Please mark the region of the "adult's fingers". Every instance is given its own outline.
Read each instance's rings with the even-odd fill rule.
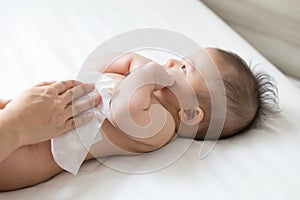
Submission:
[[[67,91],[60,95],[64,102],[67,104],[81,97],[94,90],[95,88],[96,87],[92,84],[80,84],[72,88],[67,90]]]
[[[74,128],[82,126],[86,124],[92,120],[94,116],[95,115],[91,112],[86,112],[88,113],[85,113],[74,118],[71,118],[67,120],[65,125],[64,128],[63,132],[67,132],[74,129]]]
[[[100,95],[96,95],[96,96],[88,98],[79,102],[77,102],[73,104],[67,106],[65,110],[64,117],[66,120],[74,116],[76,116],[100,104],[101,102],[101,97]]]
[[[75,80],[68,80],[66,81],[61,81],[57,82],[50,86],[51,87],[52,87],[56,90],[57,94],[60,94],[71,88],[72,88],[77,84]]]
[[[45,81],[41,82],[35,85],[38,86],[45,86],[50,85],[58,81]]]

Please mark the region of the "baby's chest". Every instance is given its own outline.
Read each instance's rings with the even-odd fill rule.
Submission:
[[[105,73],[105,75],[111,78],[115,81],[115,88],[119,83],[124,77],[125,76],[120,74],[114,73]]]

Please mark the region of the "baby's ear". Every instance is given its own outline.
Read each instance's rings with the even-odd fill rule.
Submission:
[[[183,122],[188,125],[192,126],[198,124],[202,121],[204,117],[204,113],[202,109],[199,107],[192,107],[194,108],[189,108],[181,109],[179,112],[179,116],[182,122]]]

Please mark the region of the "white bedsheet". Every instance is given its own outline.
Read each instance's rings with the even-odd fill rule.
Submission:
[[[288,76],[289,79],[292,83],[293,84],[299,89],[300,89],[300,80],[292,77]]]
[[[178,160],[170,166],[156,172],[136,175],[119,172],[106,167],[95,161],[87,162],[81,169],[77,177],[69,173],[62,173],[48,181],[30,188],[0,194],[0,199],[6,200],[25,199],[125,199],[229,199],[300,199],[300,155],[300,107],[298,103],[300,99],[300,92],[290,83],[286,77],[244,40],[200,2],[195,0],[153,0],[149,1],[135,0],[124,1],[120,0],[100,1],[60,1],[56,0],[42,1],[29,0],[31,1],[0,1],[0,88],[2,98],[12,98],[25,88],[42,80],[51,80],[64,78],[71,74],[75,74],[90,52],[102,42],[111,37],[122,32],[145,27],[170,29],[186,35],[202,46],[212,46],[228,49],[238,53],[247,61],[260,64],[259,68],[266,70],[276,78],[279,88],[281,113],[279,117],[271,119],[258,130],[252,130],[245,134],[237,136],[231,139],[220,141],[210,155],[202,160],[197,159],[200,142],[194,142],[191,148]],[[185,140],[179,139],[167,147],[169,151],[176,151],[176,144]]]

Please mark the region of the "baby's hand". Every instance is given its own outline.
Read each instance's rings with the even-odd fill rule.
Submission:
[[[155,88],[156,90],[164,88],[164,87],[168,87],[172,86],[175,82],[174,78],[168,74],[166,70],[163,66],[159,64],[154,62],[151,62],[141,67],[148,72],[146,73],[153,78],[155,84]]]

